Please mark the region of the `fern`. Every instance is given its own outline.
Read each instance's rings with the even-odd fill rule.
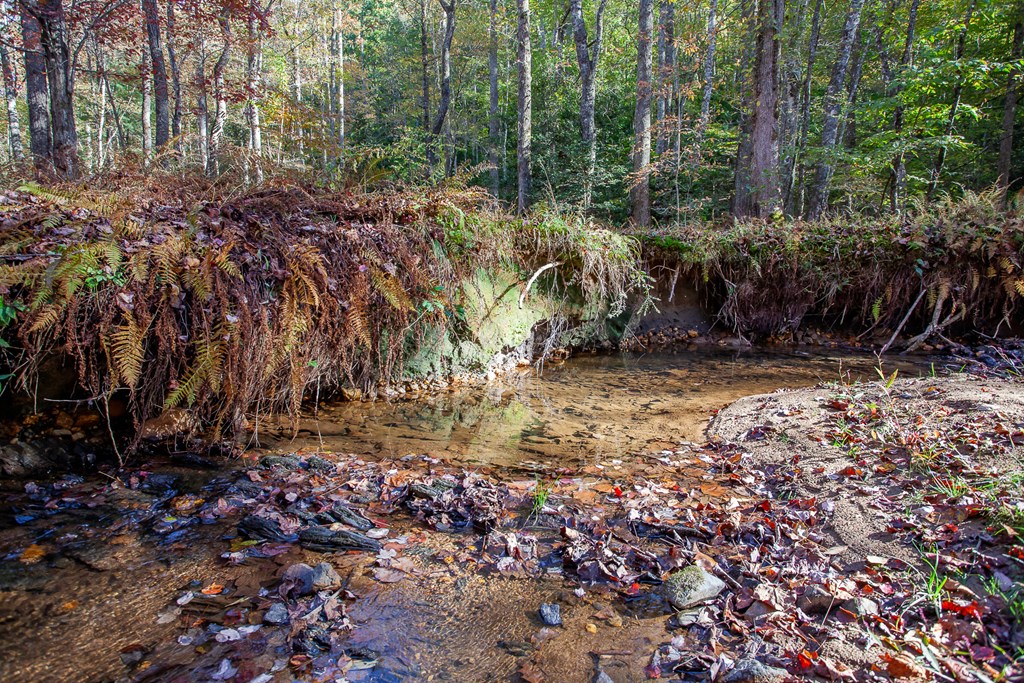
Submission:
[[[395,277],[376,268],[371,268],[371,278],[374,285],[378,291],[388,302],[394,308],[401,311],[412,311],[414,307],[408,295],[402,286]]]
[[[135,320],[133,316],[129,315],[127,323],[117,328],[111,336],[111,349],[113,353],[113,364],[124,384],[131,388],[136,387],[141,377],[145,353],[144,344],[148,324],[144,326]]]

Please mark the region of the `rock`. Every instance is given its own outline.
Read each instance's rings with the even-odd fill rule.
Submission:
[[[867,598],[859,597],[855,597],[843,603],[844,609],[859,617],[879,614],[879,607],[877,603]]]
[[[301,530],[298,535],[300,545],[308,549],[323,552],[339,552],[347,550],[360,550],[378,552],[381,547],[381,543],[360,533],[344,530],[335,530],[322,526],[312,526]]]
[[[615,683],[615,681],[606,673],[603,670],[599,670],[596,674],[593,680],[593,683]]]
[[[615,628],[619,628],[623,626],[623,619],[617,612],[607,619],[608,625]]]
[[[266,469],[271,469],[275,467],[283,467],[289,469],[299,469],[301,465],[301,461],[296,457],[288,456],[266,455],[259,462],[259,467]]]
[[[312,585],[314,591],[319,591],[332,590],[341,586],[341,578],[332,565],[326,562],[322,562],[313,568]]]
[[[285,624],[289,622],[289,615],[286,606],[282,603],[274,603],[264,614],[263,621],[270,624],[279,625]]]
[[[745,658],[737,661],[736,665],[720,678],[721,683],[780,683],[790,677],[788,672],[783,669],[766,665],[755,659]]]
[[[724,582],[695,564],[672,573],[662,586],[663,595],[673,607],[679,610],[684,610],[712,599],[720,594],[726,587]]]
[[[585,630],[589,633],[596,634],[599,628],[593,623],[586,623]]]
[[[556,603],[545,603],[541,605],[539,610],[541,618],[545,625],[550,626],[557,626],[562,625],[562,621],[560,605]]]
[[[835,596],[820,585],[812,584],[806,587],[802,595],[798,598],[797,602],[798,608],[808,614],[823,614],[827,612],[835,606],[836,602]]]
[[[287,568],[282,576],[282,582],[291,584],[288,586],[284,586],[284,593],[299,597],[308,595],[314,592],[314,569],[305,563],[292,564]]]

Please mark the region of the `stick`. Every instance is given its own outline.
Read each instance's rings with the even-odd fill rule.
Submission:
[[[561,262],[551,262],[538,269],[528,281],[523,291],[520,295],[518,303],[520,310],[524,307],[525,300],[531,287],[537,278],[544,272],[548,270],[562,265]]]
[[[884,355],[892,345],[901,331],[908,321],[910,317],[925,295],[927,290],[923,288],[919,295],[898,326],[891,337],[882,348],[879,355]]]

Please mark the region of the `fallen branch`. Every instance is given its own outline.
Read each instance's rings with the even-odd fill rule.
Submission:
[[[900,323],[890,338],[882,348],[879,355],[884,355],[892,345],[927,292],[927,289],[922,288],[921,292]]]
[[[528,281],[524,289],[520,295],[518,303],[520,310],[524,307],[525,300],[527,297],[530,289],[538,277],[543,273],[548,270],[562,265],[561,262],[551,262],[538,269]]]

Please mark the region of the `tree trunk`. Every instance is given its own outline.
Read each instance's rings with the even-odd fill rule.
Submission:
[[[424,132],[429,136],[430,130],[430,110],[431,106],[430,97],[430,87],[429,68],[427,0],[421,0],[421,15],[420,19],[421,33],[421,68],[422,90],[422,123]]]
[[[428,151],[431,167],[436,166],[437,161],[435,145],[438,138],[444,130],[451,102],[451,47],[456,25],[456,12],[457,0],[439,0],[445,15],[444,34],[440,48],[439,74],[440,78],[440,95],[437,112],[431,127]]]
[[[802,82],[800,59],[800,50],[806,11],[810,0],[798,0],[798,6],[795,16],[788,29],[788,39],[783,46],[783,67],[780,89],[783,94],[781,109],[780,138],[782,200],[783,206],[788,209],[791,205],[795,179],[795,168],[799,135],[799,105]]]
[[[181,132],[182,106],[180,71],[176,53],[176,21],[174,8],[176,0],[167,0],[167,45],[168,61],[171,72],[171,84],[173,95],[173,108],[171,118],[171,134],[175,141],[175,148],[180,152],[182,148]]]
[[[153,153],[152,114],[152,94],[153,88],[151,74],[151,53],[147,50],[142,50],[142,62],[140,66],[140,74],[142,81],[141,128],[143,156],[146,166],[152,161]]]
[[[1009,74],[1007,78],[1007,87],[1004,105],[1002,127],[997,168],[998,174],[997,187],[1006,195],[1012,179],[1011,174],[1014,133],[1018,97],[1019,69],[1015,67]],[[1016,11],[1016,19],[1014,23],[1014,33],[1011,59],[1018,62],[1024,55],[1024,4],[1018,4]]]
[[[972,17],[977,5],[977,0],[972,0],[968,8],[963,25],[960,31],[954,51],[954,64],[959,64],[965,51],[966,39]],[[940,177],[948,152],[947,144],[943,143],[940,147],[930,176],[929,186],[927,195],[928,199],[932,199],[937,191]],[[947,141],[953,135],[956,118],[961,100],[964,84],[961,78],[954,87],[953,98],[944,134]]]
[[[752,92],[754,102],[750,126],[750,154],[746,171],[736,177],[745,179],[745,184],[737,183],[733,212],[738,217],[768,217],[781,208],[781,192],[779,183],[778,106],[780,42],[778,38],[778,30],[784,19],[784,0],[760,0],[758,7],[756,54]]]
[[[141,0],[145,18],[145,24],[151,60],[156,123],[155,130],[155,142],[157,150],[162,150],[169,141],[170,120],[169,109],[169,94],[165,62],[161,41],[159,17],[156,0]]]
[[[488,128],[490,149],[489,150],[489,162],[492,167],[490,171],[492,192],[495,198],[500,197],[499,147],[501,143],[500,136],[499,90],[498,53],[499,44],[498,33],[498,0],[489,0],[489,50],[488,55],[489,77],[489,115]]]
[[[713,91],[713,83],[715,68],[715,56],[717,37],[717,28],[716,24],[717,18],[718,0],[711,0],[708,14],[707,29],[707,44],[704,58],[703,73],[704,78],[700,117],[697,130],[698,148],[702,143],[710,118],[710,108]]]
[[[336,137],[338,148],[337,159],[339,164],[343,164],[346,139],[344,72],[344,40],[342,8],[337,5],[334,10],[332,21],[332,61],[333,79],[335,83],[336,112],[337,116]]]
[[[797,146],[793,156],[792,165],[788,182],[791,186],[786,194],[788,195],[787,212],[791,215],[802,215],[804,211],[805,175],[805,167],[803,160],[809,135],[811,90],[814,69],[820,37],[823,0],[816,0],[809,39],[807,64],[802,86],[800,102],[800,119]]]
[[[652,40],[654,28],[653,15],[653,0],[639,0],[639,20],[637,78],[637,97],[634,118],[633,174],[631,194],[631,210],[633,222],[640,226],[648,226],[651,221],[651,210],[649,168],[651,157],[651,111],[652,89]]]
[[[47,82],[45,61],[43,57],[38,20],[23,6],[21,13],[21,23],[24,53],[26,91],[29,119],[30,151],[37,169],[48,163],[51,153],[51,138]]]
[[[245,111],[245,116],[249,129],[249,148],[254,169],[256,183],[263,183],[263,170],[261,160],[263,151],[262,146],[262,138],[261,115],[258,99],[260,93],[262,37],[255,12],[251,10],[247,19],[247,44],[246,83],[247,99]]]
[[[4,42],[0,40],[0,66],[2,70],[8,127],[8,140],[11,161],[19,162],[24,158],[20,129],[20,122],[17,109],[18,88],[15,68],[10,56],[9,50]]]
[[[201,32],[197,40],[198,56],[194,78],[194,85],[196,92],[196,116],[197,134],[199,146],[199,159],[209,174],[210,171],[209,136],[209,114],[207,94],[207,85],[205,73],[206,59],[205,39]]]
[[[917,16],[920,0],[912,0],[908,15],[908,26],[904,48],[899,67],[899,73],[891,75],[889,79],[889,89],[892,96],[898,100],[902,88],[899,83],[899,78],[910,65],[912,60]],[[901,212],[905,202],[907,179],[904,150],[900,149],[895,156],[892,163],[891,180],[891,193],[890,208],[895,212]],[[897,144],[902,146],[903,119],[904,110],[902,105],[896,104],[893,120],[893,128]]]
[[[834,162],[832,158],[838,139],[840,120],[843,114],[847,76],[853,47],[857,36],[864,0],[852,0],[841,34],[836,61],[833,67],[831,78],[826,93],[821,145],[823,158],[817,165],[808,213],[808,217],[813,220],[820,218],[827,209],[828,205],[830,183],[834,172]]]
[[[675,68],[675,3],[667,0],[662,0],[659,10],[658,66],[657,122],[656,131],[656,151],[658,155],[664,154],[668,149],[671,129],[668,123],[672,116],[672,106],[674,95],[672,85]]]
[[[596,155],[597,147],[595,119],[596,77],[602,47],[604,24],[604,16],[607,0],[601,0],[596,10],[593,45],[589,43],[588,33],[582,11],[582,0],[571,0],[570,8],[577,59],[581,78],[581,95],[579,112],[581,136],[586,152],[584,175],[583,210],[589,209],[592,202],[593,180],[596,167]]]
[[[227,119],[227,98],[225,72],[230,58],[232,47],[232,37],[228,14],[229,10],[226,6],[219,19],[223,43],[221,53],[214,67],[213,77],[216,111],[210,140],[207,164],[207,174],[213,176],[220,173],[220,158],[222,149],[224,132]]]
[[[532,134],[532,53],[530,29],[530,11],[529,0],[517,0],[518,16],[517,32],[518,92],[517,194],[517,211],[520,215],[524,214],[529,205],[531,190]]]
[[[55,172],[62,179],[76,179],[79,175],[78,142],[73,102],[74,84],[67,30],[62,0],[25,0],[25,5],[38,22],[49,93],[52,143],[50,158]]]

